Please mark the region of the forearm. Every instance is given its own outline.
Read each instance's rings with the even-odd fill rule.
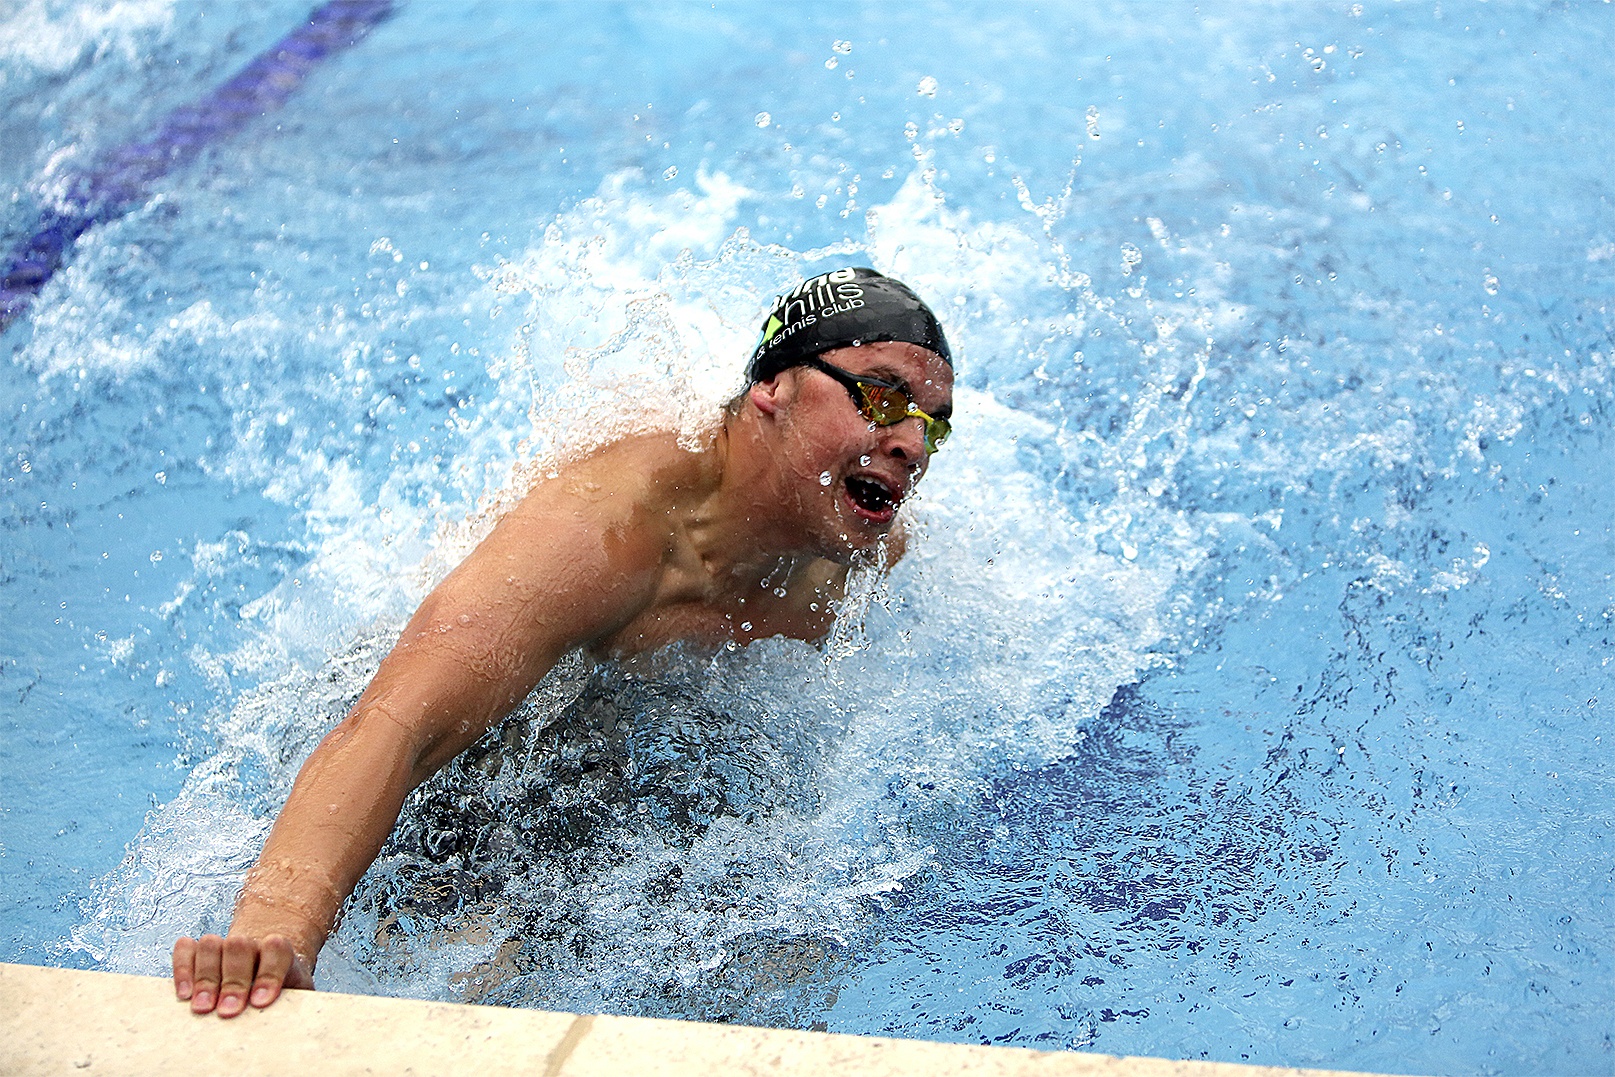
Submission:
[[[403,801],[416,782],[414,742],[380,710],[361,706],[321,742],[300,771],[290,796],[238,898],[230,933],[260,938],[273,934],[284,935],[312,970],[318,952],[334,926],[342,906],[380,850],[395,824]]]

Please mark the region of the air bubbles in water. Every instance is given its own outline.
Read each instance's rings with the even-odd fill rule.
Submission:
[[[827,470],[822,472],[818,479],[821,486],[827,487],[832,483],[833,479],[831,473]]]
[[[849,54],[852,50],[852,42],[847,40],[838,40],[833,42],[833,51],[838,54],[845,55]]]
[[[934,97],[938,89],[938,81],[933,77],[928,75],[920,79],[917,85],[917,93],[927,97]]]
[[[754,118],[755,125],[759,128],[767,128],[771,123],[771,114],[766,111],[759,111]]]
[[[1096,106],[1091,105],[1086,108],[1086,128],[1087,134],[1090,139],[1097,140],[1101,137],[1098,126],[1099,113]]]
[[[859,460],[860,466],[869,466],[872,459],[869,455],[866,454],[861,456]]]
[[[678,173],[678,168],[675,166],[670,166],[662,173],[663,179],[669,181],[675,178]]]
[[[1484,272],[1483,286],[1487,295],[1494,296],[1498,294],[1499,287],[1499,283],[1498,279],[1488,267]]]

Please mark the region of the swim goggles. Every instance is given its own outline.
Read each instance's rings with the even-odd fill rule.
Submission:
[[[904,388],[896,384],[864,375],[855,375],[815,357],[800,359],[800,364],[823,372],[847,389],[860,413],[874,425],[885,427],[893,426],[912,416],[921,419],[924,427],[924,444],[927,454],[935,453],[951,432],[951,424],[947,419],[934,417],[919,409]]]

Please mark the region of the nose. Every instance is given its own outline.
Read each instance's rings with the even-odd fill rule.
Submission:
[[[882,448],[891,457],[904,462],[911,467],[923,467],[927,458],[924,439],[924,420],[917,416],[909,416],[891,426],[882,428]]]

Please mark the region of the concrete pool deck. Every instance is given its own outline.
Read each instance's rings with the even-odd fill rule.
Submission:
[[[1341,1072],[944,1044],[932,1042],[610,1016],[595,1016],[312,992],[290,992],[267,1011],[252,1010],[233,1020],[194,1016],[174,996],[167,979],[0,963],[0,1075],[22,1077],[65,1074],[140,1077],[195,1071],[282,1077],[289,1072],[346,1075],[620,1077],[738,1074],[792,1077],[826,1073],[856,1077],[938,1074],[1004,1077],[1318,1077]]]

